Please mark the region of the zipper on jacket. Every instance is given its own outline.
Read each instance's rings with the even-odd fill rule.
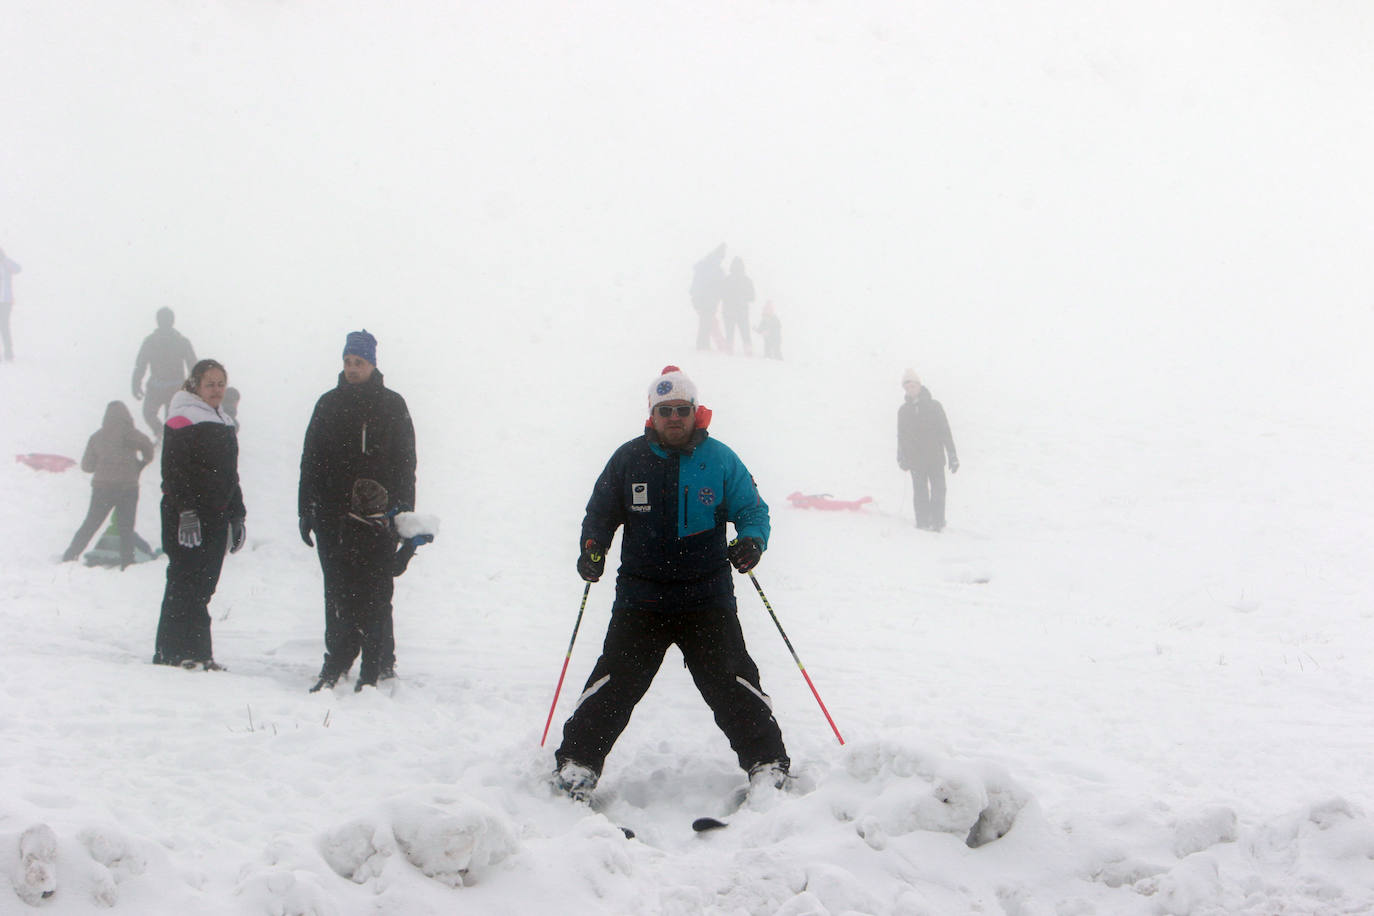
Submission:
[[[367,432],[367,421],[363,422],[361,432],[361,452],[365,455],[367,452],[367,446],[366,442]]]

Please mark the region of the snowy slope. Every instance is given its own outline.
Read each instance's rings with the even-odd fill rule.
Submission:
[[[1370,579],[1374,389],[1363,356],[1374,327],[1368,278],[1371,124],[1365,114],[1370,15],[1352,4],[1122,8],[1065,0],[1023,9],[949,3],[564,5],[484,7],[203,3],[189,8],[145,0],[126,5],[13,3],[1,62],[14,141],[0,144],[0,242],[18,262],[15,364],[0,364],[0,548],[0,895],[0,913],[272,914],[276,916],[539,912],[665,914],[1356,914],[1374,912],[1374,583]],[[737,584],[743,625],[800,777],[795,794],[728,815],[743,776],[673,652],[609,760],[596,815],[551,796],[545,783],[560,726],[595,659],[611,602],[610,581],[593,586],[547,748],[539,739],[583,589],[572,567],[588,488],[613,449],[641,428],[645,384],[667,362],[685,367],[773,508],[774,537],[757,575],[847,743],[840,747],[747,579]],[[163,562],[113,572],[57,563],[90,495],[84,474],[35,472],[9,455],[80,452],[111,398],[126,398],[131,359],[159,304],[242,391],[241,462],[250,540],[227,564],[212,609],[218,674],[151,667]],[[420,461],[417,508],[443,524],[396,586],[397,688],[308,694],[323,649],[319,569],[294,527],[298,452],[313,400],[334,381],[344,333],[365,325],[379,337],[379,365],[415,415]],[[691,261],[725,240],[784,319],[784,363],[697,353],[685,293]],[[903,367],[915,366],[950,414],[961,458],[944,534],[916,532],[892,437]],[[875,499],[859,514],[792,509],[792,490]],[[138,530],[156,541],[156,468],[144,473]],[[55,894],[28,902],[47,874],[22,857],[55,854]],[[980,814],[1007,835],[975,847],[966,842]],[[727,816],[726,831],[693,834],[699,815]]]
[[[682,360],[717,413],[713,429],[747,458],[775,512],[774,543],[757,574],[848,743],[839,747],[746,579],[739,590],[743,621],[801,777],[801,791],[766,810],[743,811],[725,833],[693,835],[692,818],[720,814],[743,777],[673,654],[608,762],[603,817],[551,797],[542,782],[552,756],[537,743],[582,587],[572,568],[581,502],[605,455],[637,426],[642,385],[667,357],[617,356],[618,344],[596,354],[597,367],[625,384],[583,404],[577,426],[534,437],[547,408],[577,403],[570,392],[541,402],[496,360],[468,369],[484,381],[481,408],[380,357],[420,422],[421,508],[445,519],[443,532],[397,584],[400,684],[395,692],[306,694],[322,650],[318,567],[293,532],[294,457],[307,414],[279,409],[230,363],[231,381],[245,386],[243,478],[250,513],[248,549],[229,560],[213,607],[218,675],[149,666],[163,564],[111,572],[55,562],[85,505],[86,480],[8,464],[5,594],[3,844],[12,863],[21,831],[46,823],[58,838],[58,891],[44,911],[81,914],[107,904],[136,913],[523,913],[560,901],[567,912],[948,913],[1359,912],[1374,905],[1367,732],[1373,626],[1357,542],[1372,493],[1316,483],[1297,494],[1271,484],[1300,477],[1314,440],[1336,453],[1347,432],[1314,426],[1301,446],[1248,435],[1244,410],[1209,434],[1255,456],[1247,473],[1213,473],[1197,419],[1147,427],[1106,414],[1050,444],[985,395],[936,389],[954,416],[965,466],[951,481],[951,528],[939,536],[913,530],[901,478],[887,455],[898,388],[805,360],[781,363],[685,353]],[[49,443],[71,453],[101,412],[77,379],[20,363],[5,378],[26,395],[3,437],[9,453],[33,450],[32,430],[61,415]],[[561,722],[596,656],[611,589],[594,585],[556,721]],[[795,488],[877,497],[875,506],[856,514],[793,510],[783,497]],[[554,337],[520,354],[554,378],[585,375],[579,347]],[[1016,816],[1008,836],[972,850],[965,838],[981,810]],[[815,384],[829,392],[791,422],[794,392]],[[153,479],[146,479],[139,530],[154,535]],[[473,409],[529,422],[446,422]],[[844,450],[826,441],[856,443],[848,470],[821,467]],[[1334,479],[1353,480],[1361,450],[1349,450]],[[1126,468],[1148,465],[1148,488]]]

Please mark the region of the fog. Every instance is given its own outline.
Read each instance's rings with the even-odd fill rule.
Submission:
[[[229,561],[212,606],[218,674],[150,666],[163,561],[117,571],[57,562],[90,497],[86,476],[9,465],[0,582],[0,708],[16,751],[0,762],[0,838],[15,857],[21,831],[45,825],[58,844],[56,914],[119,904],[132,912],[448,913],[458,892],[474,911],[526,913],[558,898],[569,912],[950,913],[1366,912],[1374,899],[1369,755],[1371,442],[1374,212],[1374,14],[1364,2],[678,3],[490,4],[143,0],[8,3],[0,20],[0,245],[16,262],[15,363],[0,363],[4,450],[78,455],[110,398],[129,400],[129,370],[160,306],[242,392],[239,472],[248,509],[248,547]],[[690,832],[742,779],[681,666],[667,662],[605,772],[603,817],[548,797],[551,750],[537,745],[583,584],[573,570],[579,518],[598,468],[643,422],[645,384],[668,362],[684,366],[772,508],[773,534],[761,576],[848,742],[839,747],[749,585],[738,585],[741,614],[804,788],[772,810],[744,810],[709,840]],[[399,689],[310,693],[321,650],[318,562],[296,537],[296,462],[312,403],[335,379],[345,333],[364,326],[379,338],[379,369],[408,402],[418,431],[417,508],[444,523],[396,589]],[[782,317],[784,362],[699,352],[687,292],[692,264],[723,241]],[[962,468],[951,480],[948,530],[913,531],[909,483],[892,458],[903,367],[913,366],[950,414]],[[976,852],[946,822],[947,781],[1019,798],[1014,830]],[[470,830],[510,857],[461,891],[430,873]],[[612,598],[608,582],[593,590],[556,721],[590,670]],[[790,491],[874,498],[861,513],[792,510]],[[143,473],[140,532],[158,538],[157,473]]]
[[[974,387],[992,365],[1056,398],[1071,388],[1132,389],[1161,383],[1243,397],[1269,374],[1349,382],[1356,370],[1346,343],[1370,331],[1374,116],[1369,100],[1372,16],[1362,3],[965,4],[833,3],[489,4],[236,2],[144,3],[9,3],[4,26],[7,141],[0,145],[0,243],[24,266],[15,321],[20,347],[35,357],[76,358],[119,384],[156,307],[171,304],[196,345],[234,365],[262,347],[277,372],[332,364],[343,331],[366,324],[402,356],[434,360],[477,339],[521,342],[564,319],[605,324],[607,347],[692,339],[685,291],[691,263],[722,240],[747,262],[763,300],[778,303],[791,357],[863,359],[886,379],[906,363]],[[35,339],[37,313],[59,313],[121,348],[108,368],[75,333],[60,341]]]

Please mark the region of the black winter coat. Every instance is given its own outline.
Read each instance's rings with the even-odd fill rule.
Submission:
[[[404,397],[384,386],[383,374],[375,369],[368,381],[356,385],[348,383],[340,372],[337,387],[319,397],[306,432],[302,454],[298,498],[298,513],[331,525],[348,513],[354,480],[367,477],[380,483],[388,492],[388,510],[413,511],[415,504],[416,445],[413,425]]]
[[[211,515],[223,515],[229,518],[244,518],[245,511],[237,470],[238,447],[236,427],[232,419],[190,392],[179,390],[172,398],[164,431],[162,465],[164,504],[177,512],[195,510],[205,522]]]
[[[957,463],[957,456],[948,421],[940,402],[934,400],[927,389],[922,386],[915,400],[907,399],[898,410],[897,461],[905,469],[944,468],[947,454],[950,462]]]

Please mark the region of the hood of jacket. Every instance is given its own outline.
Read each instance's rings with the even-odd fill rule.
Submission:
[[[200,423],[217,423],[233,427],[237,424],[228,414],[211,406],[197,395],[184,389],[179,389],[173,396],[168,407],[168,416],[167,425],[177,428]],[[173,422],[180,419],[180,423]]]
[[[112,434],[134,428],[133,418],[126,405],[121,401],[112,401],[107,406],[102,422],[102,430]]]

